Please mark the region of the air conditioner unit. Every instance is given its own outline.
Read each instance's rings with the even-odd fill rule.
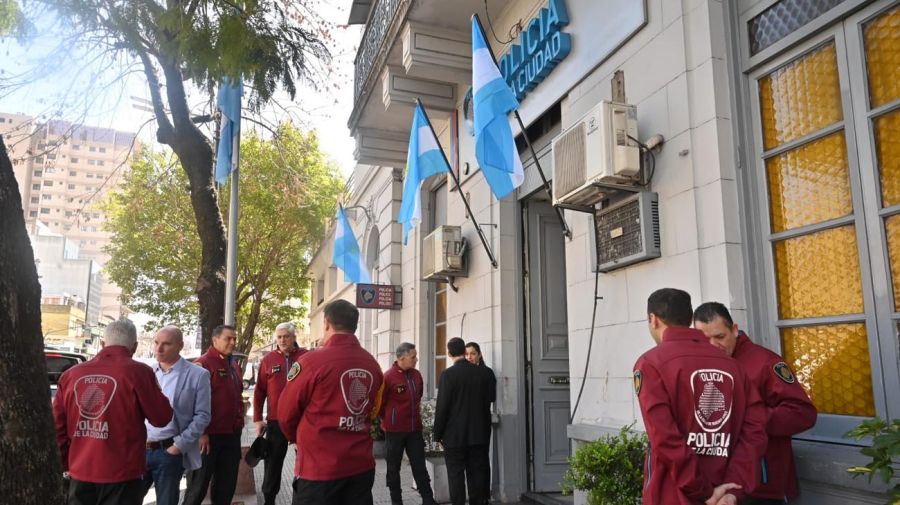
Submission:
[[[559,206],[583,207],[591,206],[604,199],[609,190],[600,185],[633,185],[640,170],[640,153],[638,145],[633,139],[638,139],[636,107],[632,105],[603,101],[582,118],[552,140],[553,166],[553,204]]]
[[[661,253],[658,199],[657,192],[640,192],[626,198],[606,208],[594,212],[594,234],[591,235],[594,240],[593,252],[595,268],[601,272],[609,272],[639,262],[659,257]]]
[[[462,235],[461,227],[445,225],[438,227],[423,239],[422,263],[423,279],[436,281],[445,280],[451,277],[467,277],[467,271],[465,258],[466,242]]]

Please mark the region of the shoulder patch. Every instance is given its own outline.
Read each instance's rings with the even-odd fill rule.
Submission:
[[[302,367],[299,362],[295,362],[290,369],[287,375],[287,381],[291,381],[297,377],[301,373]]]
[[[396,392],[397,394],[401,394],[405,392],[406,390],[406,386],[402,384],[398,384],[396,387]]]
[[[774,372],[780,379],[786,383],[791,384],[795,383],[795,377],[789,367],[785,362],[777,362],[773,367]]]
[[[636,394],[640,393],[642,385],[642,374],[640,370],[635,370],[633,374],[634,389]]]

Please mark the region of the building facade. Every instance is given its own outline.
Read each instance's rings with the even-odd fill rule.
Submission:
[[[110,234],[103,229],[105,218],[99,206],[108,192],[116,188],[121,178],[127,171],[131,153],[136,147],[136,134],[104,128],[83,126],[60,120],[40,122],[35,118],[23,115],[0,113],[0,131],[9,149],[20,191],[27,227],[35,234],[40,222],[53,232],[61,234],[79,248],[81,257],[104,265],[109,257],[102,249],[109,243]],[[104,320],[115,320],[128,312],[119,300],[120,288],[106,280],[102,285],[99,309]]]
[[[865,418],[899,416],[898,332],[900,328],[900,83],[900,5],[897,1],[709,0],[611,0],[429,1],[353,1],[350,22],[366,23],[356,62],[354,109],[348,124],[358,141],[351,206],[362,206],[353,226],[376,283],[402,286],[401,310],[364,311],[359,337],[386,367],[393,348],[402,341],[416,342],[429,395],[446,363],[443,347],[450,336],[478,342],[499,380],[493,458],[495,498],[516,502],[523,494],[556,492],[572,448],[634,422],[641,428],[641,418],[632,383],[632,365],[652,344],[646,325],[646,297],[657,288],[674,286],[688,291],[695,302],[721,301],[755,340],[783,355],[820,410],[818,424],[794,440],[804,504],[882,503],[884,486],[849,477],[846,468],[866,462],[859,444],[842,436]],[[548,179],[553,177],[554,138],[576,126],[605,99],[635,105],[639,141],[661,135],[665,141],[642,159],[646,187],[658,200],[660,257],[597,273],[597,235],[592,212],[564,211],[571,238],[566,237],[525,142],[519,142],[526,178],[514,195],[497,202],[479,171],[469,130],[471,73],[470,14],[479,14],[501,66],[520,99],[521,118]],[[404,246],[397,221],[414,99],[422,99],[498,264],[493,268],[451,180],[437,176],[422,188],[423,220]],[[423,238],[439,225],[460,225],[467,242],[467,275],[449,283],[423,282]],[[330,236],[313,261],[312,334],[321,331],[321,305],[337,297],[355,300],[355,291],[331,265]],[[549,23],[551,13],[563,9],[567,19]],[[623,195],[607,190],[611,203]]]

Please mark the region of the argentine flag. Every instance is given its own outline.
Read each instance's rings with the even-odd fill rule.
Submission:
[[[397,221],[403,225],[403,245],[407,243],[409,233],[421,220],[421,188],[424,181],[430,177],[439,173],[449,172],[450,168],[441,150],[421,103],[417,103],[413,118],[408,146],[408,153],[407,170],[399,215]]]
[[[473,106],[476,144],[475,149],[476,158],[489,185],[498,200],[504,198],[524,182],[524,173],[508,121],[507,114],[518,107],[518,103],[512,91],[502,77],[483,35],[480,23],[475,15],[472,19],[473,71]]]
[[[221,117],[220,134],[217,153],[215,176],[217,184],[224,185],[236,162],[234,149],[235,145],[235,140],[240,138],[241,104],[241,98],[243,94],[242,80],[237,86],[231,85],[229,77],[225,77],[220,85],[217,97],[218,107],[222,113]]]
[[[371,282],[368,270],[361,256],[359,247],[343,207],[339,206],[335,231],[335,239],[333,251],[333,263],[344,272],[345,281],[359,284]]]

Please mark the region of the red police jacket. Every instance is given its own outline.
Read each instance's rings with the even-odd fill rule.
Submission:
[[[61,376],[53,406],[57,440],[64,469],[76,480],[101,484],[123,482],[141,478],[145,471],[145,448],[146,439],[145,418],[152,426],[163,427],[171,420],[173,412],[168,400],[163,394],[151,368],[132,359],[129,350],[122,346],[107,346],[91,360],[71,368]]]
[[[422,424],[420,409],[423,392],[423,380],[420,372],[415,368],[404,371],[395,361],[391,368],[384,372],[384,385],[381,408],[379,415],[382,419],[381,424],[382,430],[386,432],[413,432],[422,430]]]
[[[287,439],[298,444],[294,474],[306,480],[319,481],[334,480],[360,474],[375,469],[375,463],[372,451],[373,442],[369,432],[372,414],[383,380],[382,372],[375,358],[361,347],[356,336],[349,334],[335,334],[322,346],[301,356],[288,373],[288,382],[279,400],[278,415],[279,424]]]
[[[195,364],[204,367],[210,373],[211,387],[211,420],[204,433],[210,435],[233,434],[244,426],[244,412],[242,396],[243,387],[241,370],[237,362],[221,354],[211,346],[207,352],[196,360]]]
[[[278,399],[287,382],[286,377],[289,370],[301,355],[307,353],[307,348],[294,348],[287,356],[277,349],[269,353],[261,360],[254,392],[254,411],[253,418],[254,422],[262,421],[263,404],[268,401],[267,419],[271,421],[277,421],[277,411]]]
[[[785,498],[792,499],[800,495],[790,437],[814,427],[817,417],[817,411],[805,391],[781,356],[752,342],[742,331],[738,337],[733,357],[741,364],[766,406],[768,443],[761,469],[760,483],[751,497],[781,500]]]
[[[737,361],[710,345],[701,331],[681,327],[671,327],[665,330],[662,342],[639,358],[634,366],[634,383],[650,445],[645,462],[643,503],[655,505],[684,505],[701,503],[711,496],[714,487],[725,482],[734,482],[744,486],[743,491],[733,492],[740,497],[756,483],[761,459],[766,445],[764,408],[761,400]]]

